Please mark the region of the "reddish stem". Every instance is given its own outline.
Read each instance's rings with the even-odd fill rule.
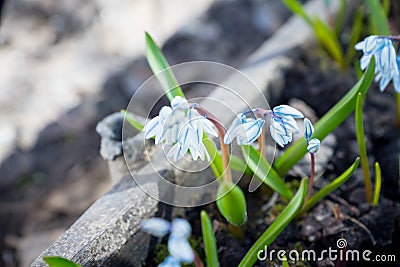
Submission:
[[[196,251],[193,248],[192,250],[193,252],[195,257],[194,258],[194,263],[196,267],[204,267],[204,265]]]
[[[224,181],[232,183],[232,175],[229,164],[230,157],[229,154],[229,147],[228,145],[224,143],[224,136],[226,132],[224,127],[219,121],[216,116],[209,112],[207,110],[197,104],[192,106],[199,112],[199,114],[203,116],[212,122],[215,126],[218,132],[219,139],[221,148],[222,160],[223,167],[224,171],[223,176],[224,174]]]
[[[258,141],[260,155],[263,156],[264,154],[265,141],[264,140],[264,124],[261,129],[261,133],[257,141]],[[258,113],[257,112],[257,117],[260,118],[262,118],[262,115]]]
[[[314,181],[315,165],[315,160],[314,153],[310,153],[311,161],[311,170],[309,183],[308,188],[306,199],[306,201],[310,198],[313,186]]]

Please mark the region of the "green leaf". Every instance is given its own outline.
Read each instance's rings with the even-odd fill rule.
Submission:
[[[263,250],[265,246],[269,246],[276,238],[286,227],[295,217],[300,210],[303,205],[306,196],[308,180],[307,178],[303,178],[300,184],[298,191],[286,207],[282,212],[268,228],[250,249],[242,260],[239,266],[242,267],[249,267],[254,265],[257,260],[257,256],[260,250]]]
[[[356,134],[359,150],[360,151],[361,165],[363,171],[364,179],[364,183],[366,195],[366,199],[369,204],[372,200],[372,186],[370,173],[367,153],[364,134],[363,119],[362,109],[363,111],[363,98],[361,93],[359,93],[357,98],[355,114],[355,120]]]
[[[214,158],[211,163],[211,168],[213,171],[217,179],[221,178],[223,174],[223,170],[222,159],[220,154],[212,141],[204,134],[203,138],[203,142],[211,158],[214,156]]]
[[[57,256],[44,256],[43,258],[46,263],[51,267],[83,267],[71,261],[61,257]]]
[[[216,241],[215,235],[214,235],[212,223],[207,213],[203,210],[200,215],[201,215],[201,221],[202,233],[204,245],[204,250],[205,250],[207,266],[210,267],[216,267],[220,266],[218,258],[217,246]]]
[[[378,162],[375,162],[375,187],[374,191],[373,202],[372,201],[373,206],[377,206],[379,202],[380,195],[381,189],[381,170],[380,166]]]
[[[230,166],[232,170],[239,172],[244,173],[248,175],[252,175],[253,173],[248,167],[248,166],[245,161],[244,161],[240,158],[234,155],[231,155],[230,158]]]
[[[241,146],[244,158],[248,166],[253,172],[257,178],[270,187],[279,194],[286,199],[289,200],[293,197],[293,195],[289,188],[286,186],[283,180],[276,172],[272,167],[260,154],[254,147],[247,145]]]
[[[340,0],[340,4],[339,9],[337,15],[335,19],[334,28],[336,36],[337,35],[339,35],[343,28],[346,16],[347,5],[347,1],[345,0]]]
[[[391,0],[382,0],[382,8],[384,12],[386,18],[387,16],[387,19],[390,13],[390,10]]]
[[[146,57],[151,69],[156,76],[170,101],[176,96],[185,97],[178,83],[176,78],[163,54],[150,35],[146,32]]]
[[[129,124],[139,131],[142,131],[144,127],[144,125],[137,120],[135,118],[133,114],[125,110],[121,110],[121,112],[125,117]]]
[[[228,222],[236,226],[240,226],[244,224],[247,220],[247,213],[246,202],[244,194],[240,187],[228,182],[224,181],[219,185],[217,192],[217,198],[216,203],[219,210]]]
[[[361,92],[364,97],[374,77],[375,63],[373,57],[366,71],[362,77],[344,97],[338,102],[315,124],[313,137],[322,141],[325,137],[339,126],[353,111],[356,105],[356,100],[359,92]],[[305,138],[303,137],[288,148],[274,163],[274,168],[281,177],[286,175],[289,169],[295,165],[307,152]]]
[[[383,35],[390,35],[390,32],[387,19],[385,12],[383,8],[378,0],[365,0],[366,3],[371,13],[371,16],[376,26],[377,26],[378,34]]]
[[[302,18],[305,21],[312,27],[313,27],[314,23],[310,16],[305,12],[305,10],[300,2],[296,0],[283,0],[283,2],[288,8],[290,10],[295,14],[296,14]]]
[[[283,259],[282,263],[282,267],[290,267],[287,260],[286,256],[284,256]]]
[[[353,164],[341,175],[336,179],[326,186],[313,195],[305,204],[300,214],[299,215],[304,213],[306,212],[322,199],[328,195],[343,184],[352,176],[354,172],[357,168],[359,164],[360,160],[358,157]]]
[[[167,96],[170,101],[176,96],[180,96],[185,98],[185,96],[177,81],[177,80],[168,63],[166,59],[160,49],[149,34],[146,31],[146,57],[151,69],[156,76]],[[223,172],[222,161],[219,155],[215,146],[206,138],[208,137],[203,137],[203,141],[209,154],[211,155],[215,155],[214,161],[211,163],[211,167],[214,173],[217,178],[221,177]]]
[[[341,67],[344,67],[344,57],[342,49],[338,38],[335,34],[329,27],[328,25],[321,20],[320,19],[316,19],[314,23],[314,30],[317,37],[320,42],[325,48],[327,51],[333,58]]]

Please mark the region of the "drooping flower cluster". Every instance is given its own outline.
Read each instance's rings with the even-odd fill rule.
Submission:
[[[209,156],[202,140],[204,132],[213,136],[217,136],[217,133],[213,124],[203,116],[201,116],[195,108],[189,106],[187,100],[178,96],[171,101],[171,107],[165,106],[160,110],[159,115],[148,122],[145,126],[144,130],[146,139],[155,137],[155,144],[165,143],[164,144],[172,147],[167,155],[176,161],[183,158],[189,150],[194,161],[199,158],[203,161],[206,157],[209,161]]]
[[[308,118],[305,118],[304,121],[304,134],[307,144],[307,149],[310,153],[314,154],[319,150],[320,146],[320,140],[316,138],[311,139],[312,136],[314,132],[314,128],[311,122]]]
[[[260,114],[264,117],[255,119],[245,117],[248,112],[237,115],[227,132],[224,138],[224,143],[229,144],[236,138],[239,145],[247,145],[253,143],[261,135],[263,127],[265,123],[265,117],[267,114],[271,116],[270,132],[271,136],[276,143],[282,147],[292,141],[293,135],[299,133],[299,130],[295,119],[304,118],[303,114],[299,111],[287,105],[280,105],[268,111],[259,109],[256,109],[251,112]]]
[[[186,220],[178,218],[173,220],[171,223],[165,219],[159,218],[152,218],[144,220],[141,224],[141,229],[150,234],[157,237],[161,238],[170,233],[168,241],[168,250],[170,254],[158,267],[180,267],[182,263],[188,264],[194,262],[194,254],[192,249],[188,241],[191,234],[191,226]]]
[[[379,36],[373,35],[366,38],[360,42],[355,45],[355,49],[363,51],[363,55],[359,62],[362,70],[366,69],[372,57],[374,57],[376,62],[375,73],[375,81],[379,83],[380,91],[384,91],[388,84],[392,81],[395,89],[397,93],[400,93],[400,57],[398,54],[396,57],[396,52],[392,42],[391,37],[385,36]]]
[[[182,159],[188,151],[191,153],[193,160],[204,159],[211,160],[203,142],[203,132],[217,138],[218,134],[214,125],[206,116],[204,110],[195,104],[191,105],[184,98],[177,96],[171,102],[171,107],[165,106],[160,110],[159,115],[152,119],[145,125],[144,130],[146,139],[155,137],[155,143],[172,146],[167,155],[176,161]],[[268,114],[270,118],[270,125],[269,130],[272,138],[281,148],[293,140],[293,134],[298,134],[299,130],[296,119],[304,118],[303,114],[296,109],[287,105],[279,105],[270,110],[266,110],[259,108],[238,114],[225,134],[223,140],[224,144],[230,144],[236,137],[237,145],[249,145],[256,141],[263,132],[263,128],[266,122],[265,118]],[[316,140],[307,138],[307,145],[316,145]],[[258,118],[248,118],[246,115],[250,113],[256,114]],[[202,116],[197,109],[201,110]]]
[[[304,117],[301,112],[287,105],[281,105],[276,107],[269,113],[271,117],[270,133],[275,142],[282,147],[292,141],[293,135],[299,133],[299,130],[295,119],[299,119]]]

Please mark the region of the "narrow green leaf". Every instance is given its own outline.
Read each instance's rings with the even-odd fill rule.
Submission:
[[[357,10],[355,14],[355,15],[351,32],[350,40],[348,46],[347,45],[347,50],[345,58],[345,62],[346,66],[349,66],[353,59],[355,52],[354,46],[359,40],[362,31],[363,25],[363,16],[361,11]],[[359,67],[359,66],[360,65],[356,66]]]
[[[43,258],[46,263],[51,267],[83,267],[71,261],[61,257],[57,256],[44,256]]]
[[[289,266],[286,256],[284,256],[283,259],[282,263],[282,267],[289,267]]]
[[[161,50],[160,49],[149,34],[146,31],[146,57],[151,69],[156,76],[167,96],[170,101],[176,96],[180,96],[185,98],[185,96],[177,81],[177,80]],[[223,173],[222,160],[214,144],[204,136],[203,141],[209,154],[216,156],[211,164],[211,167],[214,173],[217,178],[221,177],[222,173]]]
[[[381,189],[381,180],[382,182],[381,175],[381,170],[380,166],[378,162],[375,162],[375,187],[374,191],[373,202],[372,201],[373,206],[377,206],[379,202],[380,195]]]
[[[313,21],[310,16],[306,13],[302,5],[299,1],[295,0],[283,0],[283,2],[288,8],[290,10],[295,14],[299,16],[304,20],[312,27],[313,27]]]
[[[217,246],[216,241],[215,235],[214,235],[212,223],[207,213],[203,210],[202,212],[201,210],[201,221],[202,233],[204,245],[204,250],[205,250],[207,266],[210,267],[216,267],[220,266],[218,258]]]
[[[378,30],[378,34],[383,35],[390,35],[390,32],[387,19],[385,12],[380,3],[378,0],[365,0],[366,3],[371,13],[373,20],[376,25]]]
[[[125,118],[131,126],[138,130],[138,131],[142,131],[144,127],[144,125],[137,120],[135,118],[132,113],[129,112],[125,110],[121,110],[121,112],[125,117]]]
[[[223,171],[222,159],[220,154],[212,141],[204,134],[203,138],[203,142],[211,158],[214,156],[214,158],[211,162],[211,168],[213,171],[217,179],[221,178],[222,177]]]
[[[234,155],[231,155],[230,158],[230,166],[232,170],[239,172],[244,173],[248,175],[252,175],[253,173],[248,167],[248,166],[245,161],[244,161],[240,158]]]
[[[260,154],[258,150],[251,146],[247,145],[241,146],[244,158],[248,166],[253,172],[256,177],[264,183],[270,187],[276,192],[289,201],[293,196],[293,195],[289,188],[286,186],[283,180],[276,172],[266,160]]]
[[[344,97],[322,117],[314,127],[314,133],[313,137],[320,139],[321,141],[330,133],[335,129],[351,114],[355,107],[357,96],[360,91],[364,97],[374,77],[375,63],[372,57],[370,64],[362,77]],[[303,137],[288,148],[274,163],[274,168],[281,177],[286,175],[289,169],[295,165],[307,152],[305,138]]]
[[[230,223],[236,226],[240,226],[244,224],[247,220],[247,210],[245,197],[243,192],[240,187],[229,182],[223,181],[219,186],[217,192],[217,198],[216,203],[219,210],[226,220]]]
[[[160,49],[149,34],[146,32],[146,57],[151,69],[156,76],[170,101],[176,96],[185,97],[178,83],[176,78],[169,65],[166,59]]]
[[[329,27],[328,25],[321,20],[317,18],[314,22],[314,30],[317,37],[320,42],[325,48],[327,51],[333,58],[341,67],[344,67],[344,57],[342,49],[338,38],[335,34]]]
[[[335,21],[334,25],[335,33],[338,37],[341,32],[343,28],[346,16],[347,5],[347,1],[345,0],[340,0],[340,4],[339,8]]]
[[[282,212],[268,228],[250,249],[240,263],[238,267],[249,267],[254,265],[257,260],[257,256],[259,251],[264,249],[264,247],[270,245],[276,238],[286,227],[295,217],[300,210],[303,205],[306,196],[308,180],[307,178],[303,178],[300,184],[298,191],[286,207]]]
[[[391,0],[382,0],[382,7],[384,11],[385,16],[387,19],[390,13],[390,10]]]
[[[358,157],[353,164],[341,175],[329,184],[320,190],[311,197],[305,204],[300,214],[298,215],[305,213],[321,200],[343,184],[352,176],[354,172],[357,168],[359,164],[360,160]]]
[[[366,199],[369,204],[372,200],[372,186],[370,173],[367,153],[365,141],[365,137],[363,123],[363,116],[362,112],[363,108],[363,97],[361,93],[359,93],[357,98],[355,114],[355,120],[356,134],[359,150],[360,151],[361,165],[363,171],[364,179],[364,183],[366,195]]]

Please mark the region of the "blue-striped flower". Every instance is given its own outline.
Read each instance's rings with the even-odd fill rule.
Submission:
[[[308,118],[305,118],[304,121],[304,134],[306,141],[307,145],[307,149],[309,152],[314,154],[315,153],[319,150],[320,146],[320,140],[316,138],[311,139],[312,136],[314,132],[314,128],[311,122]]]
[[[320,140],[316,138],[314,138],[310,140],[307,145],[307,149],[309,152],[314,154],[319,150],[320,146]]]
[[[287,105],[281,105],[274,108],[269,113],[271,117],[270,132],[271,136],[276,143],[282,147],[292,141],[293,135],[299,133],[299,130],[295,119],[303,118],[304,117],[302,113],[294,108]]]
[[[206,157],[209,161],[210,159],[202,140],[204,132],[213,136],[218,136],[213,124],[203,116],[202,116],[193,108],[189,108],[189,104],[186,99],[178,96],[171,101],[171,107],[165,106],[161,109],[159,115],[148,122],[144,127],[145,137],[147,139],[155,137],[155,143],[158,144],[163,143],[172,147],[167,155],[176,161],[182,159],[189,150],[193,159],[196,160],[199,158],[203,161]]]
[[[396,91],[400,93],[399,68],[399,61],[396,56],[396,52],[392,42],[389,37],[371,35],[355,45],[355,50],[363,50],[363,55],[360,61],[360,65],[363,70],[367,67],[373,55],[375,58],[376,63],[375,72],[375,81],[380,83],[379,84],[380,91],[384,91],[388,84],[393,80],[394,86]]]
[[[217,137],[218,135],[213,124],[208,120],[204,117],[200,115],[196,109],[192,108],[187,111],[186,121],[178,135],[177,143],[172,147],[168,154],[168,156],[172,158],[176,161],[182,158],[189,150],[191,154],[194,161],[199,158],[203,161],[206,157],[208,161],[210,159],[209,155],[204,145],[203,140],[203,132],[213,136]]]
[[[186,220],[182,219],[174,219],[171,224],[167,220],[160,218],[151,218],[144,220],[141,224],[141,229],[157,237],[162,237],[169,233],[170,235],[168,241],[168,250],[170,254],[159,266],[170,267],[181,266],[180,263],[184,263],[186,264],[194,262],[194,254],[192,249],[188,241],[191,234],[191,226]]]
[[[163,142],[168,145],[171,145],[177,142],[179,132],[184,124],[185,122],[186,112],[189,107],[187,100],[177,95],[171,102],[171,107],[165,106],[160,109],[159,115],[149,121],[144,128],[145,136],[146,140],[155,136],[155,143],[159,144]]]
[[[260,136],[262,132],[262,128],[265,122],[264,120],[260,118],[256,119],[252,118],[247,118],[244,113],[239,113],[232,123],[230,127],[226,133],[224,137],[224,144],[230,144],[236,137],[238,145],[248,145],[254,142]]]

